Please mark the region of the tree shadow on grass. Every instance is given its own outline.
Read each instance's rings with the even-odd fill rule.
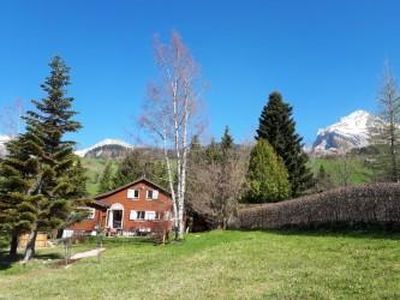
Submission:
[[[0,271],[5,270],[11,267],[12,264],[18,261],[22,258],[22,255],[18,255],[14,257],[10,257],[8,254],[8,251],[0,250]]]

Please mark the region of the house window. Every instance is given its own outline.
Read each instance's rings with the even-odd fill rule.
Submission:
[[[139,211],[131,210],[130,213],[129,219],[132,220],[145,220],[145,216],[146,212],[144,211]]]
[[[88,208],[87,211],[88,209],[88,214],[87,218],[90,219],[94,219],[95,217],[95,209],[93,208]]]
[[[128,189],[127,192],[127,198],[130,199],[135,199],[139,198],[139,190],[135,189]]]
[[[144,220],[145,218],[145,211],[137,211],[137,219],[140,220]]]
[[[146,193],[146,199],[158,199],[159,192],[156,190],[147,190]]]
[[[146,215],[145,219],[148,220],[155,220],[156,218],[156,212],[154,211],[146,211]]]

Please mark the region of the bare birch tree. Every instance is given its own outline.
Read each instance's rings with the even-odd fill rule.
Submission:
[[[178,33],[173,31],[169,44],[165,44],[157,39],[154,47],[156,64],[160,75],[158,83],[149,85],[148,92],[149,96],[139,120],[141,126],[161,142],[168,172],[169,186],[173,202],[175,238],[183,238],[185,231],[185,221],[184,217],[185,207],[186,179],[189,144],[188,137],[194,134],[196,117],[195,112],[200,90],[199,69],[197,64]]]

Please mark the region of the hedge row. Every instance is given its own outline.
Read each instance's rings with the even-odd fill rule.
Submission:
[[[400,230],[400,184],[392,183],[380,183],[354,187],[341,188],[295,199],[281,202],[260,205],[239,209],[237,217],[233,218],[230,223],[230,228],[251,229],[271,229],[294,228],[306,229],[322,227],[357,227],[365,225],[381,226],[390,228]]]

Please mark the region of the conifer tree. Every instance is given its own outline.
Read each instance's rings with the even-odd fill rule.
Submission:
[[[38,173],[37,165],[34,158],[30,157],[29,153],[26,148],[26,141],[23,135],[8,142],[6,146],[8,154],[1,162],[0,173],[1,178],[0,187],[0,230],[10,236],[10,248],[9,255],[14,258],[17,254],[18,240],[19,235],[30,230],[31,225],[35,218],[35,208],[32,204],[36,199],[32,196],[30,192],[33,183]]]
[[[223,136],[222,136],[220,145],[221,147],[222,153],[223,155],[227,155],[232,149],[233,151],[234,143],[233,138],[230,133],[229,131],[229,127],[227,126],[226,125],[224,132]]]
[[[259,139],[251,152],[247,179],[249,190],[247,201],[255,203],[274,202],[286,199],[290,194],[290,184],[288,180],[288,173],[282,160],[276,153],[272,146],[268,142],[263,139]]]
[[[112,170],[112,162],[110,161],[108,161],[103,171],[100,179],[98,192],[100,193],[104,193],[111,190],[112,188],[112,175],[113,177]]]
[[[215,140],[216,139],[212,138],[210,143],[207,147],[205,151],[205,156],[208,163],[215,163],[219,161],[221,159],[220,146]]]
[[[276,91],[270,94],[268,103],[265,106],[259,119],[259,127],[257,131],[256,140],[265,139],[274,148],[276,152],[283,160],[289,175],[289,180],[291,187],[291,195],[296,196],[311,186],[312,182],[312,174],[307,165],[308,158],[302,150],[303,145],[301,137],[296,133],[295,124],[292,116],[293,108],[288,104],[283,101],[281,94]]]
[[[73,152],[74,142],[65,139],[65,135],[79,130],[81,126],[79,122],[72,120],[76,113],[72,108],[73,98],[67,96],[67,87],[70,83],[69,79],[69,69],[59,56],[54,56],[49,65],[51,70],[49,75],[41,86],[46,96],[39,101],[32,100],[35,109],[28,111],[24,119],[26,123],[26,131],[23,135],[24,149],[28,154],[36,173],[34,178],[28,178],[29,184],[25,184],[29,187],[25,195],[32,198],[28,204],[32,209],[33,218],[30,227],[30,232],[25,252],[25,261],[34,256],[36,236],[39,230],[48,230],[61,227],[68,218],[75,205],[73,201],[81,191],[74,186],[75,178],[71,176],[75,168],[79,167],[76,163],[76,157]]]

